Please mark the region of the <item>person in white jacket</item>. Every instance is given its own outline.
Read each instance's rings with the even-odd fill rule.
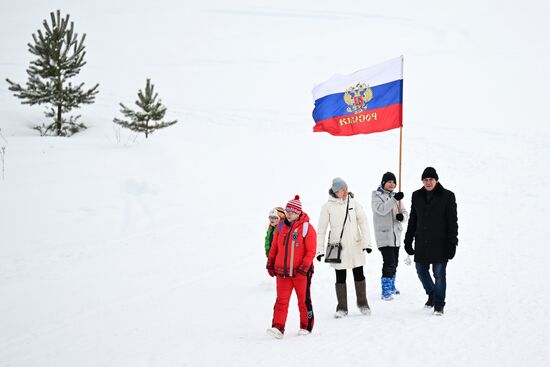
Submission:
[[[401,242],[402,222],[408,220],[408,212],[400,202],[405,195],[401,192],[393,193],[396,186],[396,176],[391,172],[387,172],[382,176],[381,184],[376,190],[372,192],[372,200],[373,220],[375,236],[378,248],[382,252],[383,262],[381,284],[382,291],[381,296],[383,300],[392,300],[394,295],[399,293],[395,286],[396,271],[398,264],[399,253]]]
[[[365,279],[363,267],[366,263],[365,251],[369,254],[372,250],[372,241],[367,216],[362,206],[355,199],[353,193],[348,192],[348,186],[343,179],[336,177],[332,182],[327,203],[324,204],[321,210],[318,226],[317,239],[317,260],[320,261],[325,254],[325,248],[327,241],[327,227],[331,226],[328,236],[328,244],[341,243],[340,262],[330,262],[336,273],[336,281],[335,288],[338,303],[336,309],[335,317],[339,318],[348,315],[346,279],[347,269],[352,269],[354,278],[357,301],[357,306],[362,314],[369,315],[371,311],[367,300]]]

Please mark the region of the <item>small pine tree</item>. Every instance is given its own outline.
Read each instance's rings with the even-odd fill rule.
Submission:
[[[122,120],[117,118],[113,118],[113,122],[133,131],[145,133],[145,138],[155,130],[168,127],[178,122],[177,120],[171,121],[159,121],[164,118],[167,109],[159,98],[157,102],[158,93],[154,93],[154,86],[148,78],[146,81],[145,93],[141,90],[138,91],[138,99],[134,103],[143,111],[135,111],[128,108],[122,103],[120,103],[121,109],[121,113],[131,121]]]
[[[54,118],[54,122],[48,125],[44,124],[34,127],[43,135],[50,133],[60,136],[69,136],[87,127],[81,123],[77,123],[79,116],[70,116],[68,120],[62,115],[83,104],[93,104],[99,83],[87,91],[83,90],[84,82],[76,86],[67,81],[77,75],[85,64],[84,59],[85,54],[84,47],[85,33],[78,41],[78,34],[74,32],[74,23],[69,21],[70,14],[62,19],[59,9],[55,14],[51,12],[51,26],[45,19],[43,23],[45,34],[40,29],[33,35],[34,45],[28,43],[29,51],[38,58],[30,63],[27,73],[29,77],[25,88],[18,84],[6,79],[10,85],[9,90],[13,92],[15,96],[23,100],[22,104],[36,105],[47,104],[52,106],[44,112],[47,118]]]

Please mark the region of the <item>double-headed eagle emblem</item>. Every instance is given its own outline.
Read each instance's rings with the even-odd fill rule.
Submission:
[[[348,88],[344,95],[344,100],[348,106],[346,109],[349,112],[353,112],[356,114],[365,111],[367,108],[367,104],[373,97],[373,93],[371,88],[365,83],[357,83],[357,85]]]

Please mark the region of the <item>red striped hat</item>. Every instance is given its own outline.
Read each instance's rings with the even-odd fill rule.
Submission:
[[[289,201],[286,206],[285,210],[295,212],[299,214],[301,214],[302,210],[302,206],[300,201],[298,200],[300,199],[299,195],[295,195],[295,198]]]

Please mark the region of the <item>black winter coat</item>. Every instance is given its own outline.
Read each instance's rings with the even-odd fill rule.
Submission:
[[[405,245],[410,244],[415,240],[415,262],[424,263],[436,263],[447,262],[450,257],[454,256],[458,242],[458,238],[457,207],[454,193],[446,189],[438,182],[431,195],[431,199],[428,203],[428,194],[424,187],[414,192],[412,196],[412,201],[411,210],[404,242]]]

